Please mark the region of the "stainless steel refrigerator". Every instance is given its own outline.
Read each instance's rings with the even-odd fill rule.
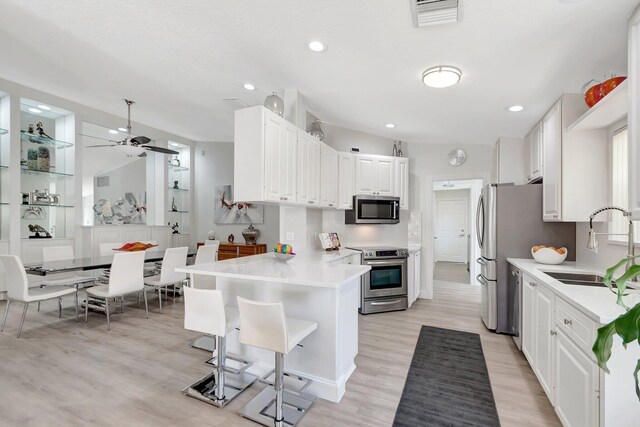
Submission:
[[[488,184],[483,189],[477,205],[477,238],[481,251],[481,257],[476,260],[480,265],[480,273],[477,278],[481,286],[481,317],[488,329],[501,333],[514,335],[518,333],[516,317],[520,311],[515,305],[520,298],[513,298],[513,293],[520,290],[508,285],[508,266],[505,258],[531,258],[531,251],[532,246],[541,244],[568,248],[568,260],[575,260],[576,223],[543,222],[542,191],[542,184],[519,185],[507,184]]]

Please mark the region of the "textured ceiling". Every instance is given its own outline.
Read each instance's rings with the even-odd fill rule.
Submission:
[[[195,140],[233,140],[233,106],[223,98],[239,98],[250,105],[261,104],[272,89],[299,89],[312,113],[330,123],[393,138],[414,142],[490,144],[500,136],[522,136],[562,92],[577,92],[588,79],[612,72],[623,74],[626,67],[626,22],[638,0],[562,0],[461,0],[462,18],[459,23],[418,29],[412,26],[409,0],[261,0],[228,1],[194,0],[118,0],[104,1],[80,0],[0,0],[0,77],[40,89],[120,116],[124,114],[121,98],[136,99],[134,120]],[[419,80],[423,69],[440,64],[454,65],[464,72],[458,86],[441,90],[426,88]],[[312,38],[324,41],[329,50],[316,55],[305,47]],[[519,114],[507,113],[506,106],[522,103],[527,109]],[[251,81],[258,89],[252,93],[241,88],[244,82]],[[388,121],[398,125],[393,130],[383,128]]]

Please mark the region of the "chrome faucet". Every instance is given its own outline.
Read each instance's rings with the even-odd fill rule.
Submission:
[[[589,238],[588,241],[587,248],[596,253],[598,248],[597,235],[608,235],[627,236],[628,240],[628,248],[626,269],[629,269],[634,263],[635,252],[634,239],[634,226],[631,212],[619,207],[613,206],[607,206],[597,210],[589,216],[590,222]],[[609,210],[616,210],[621,212],[623,216],[628,218],[628,234],[618,233],[596,233],[593,228],[593,219],[600,213]]]

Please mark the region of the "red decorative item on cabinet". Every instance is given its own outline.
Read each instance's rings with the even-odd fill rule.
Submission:
[[[627,77],[612,77],[602,83],[602,90],[601,88],[602,97],[604,97],[612,91],[625,80],[626,80]]]
[[[587,89],[584,95],[585,101],[589,108],[593,107],[593,106],[603,98],[602,92],[602,88],[603,84],[599,83]]]

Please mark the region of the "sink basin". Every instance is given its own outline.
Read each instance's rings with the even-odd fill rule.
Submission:
[[[606,284],[603,283],[603,276],[595,274],[583,273],[575,273],[553,272],[546,272],[544,273],[556,279],[564,284],[571,285],[585,286],[606,287]],[[615,287],[615,284],[612,285]]]

